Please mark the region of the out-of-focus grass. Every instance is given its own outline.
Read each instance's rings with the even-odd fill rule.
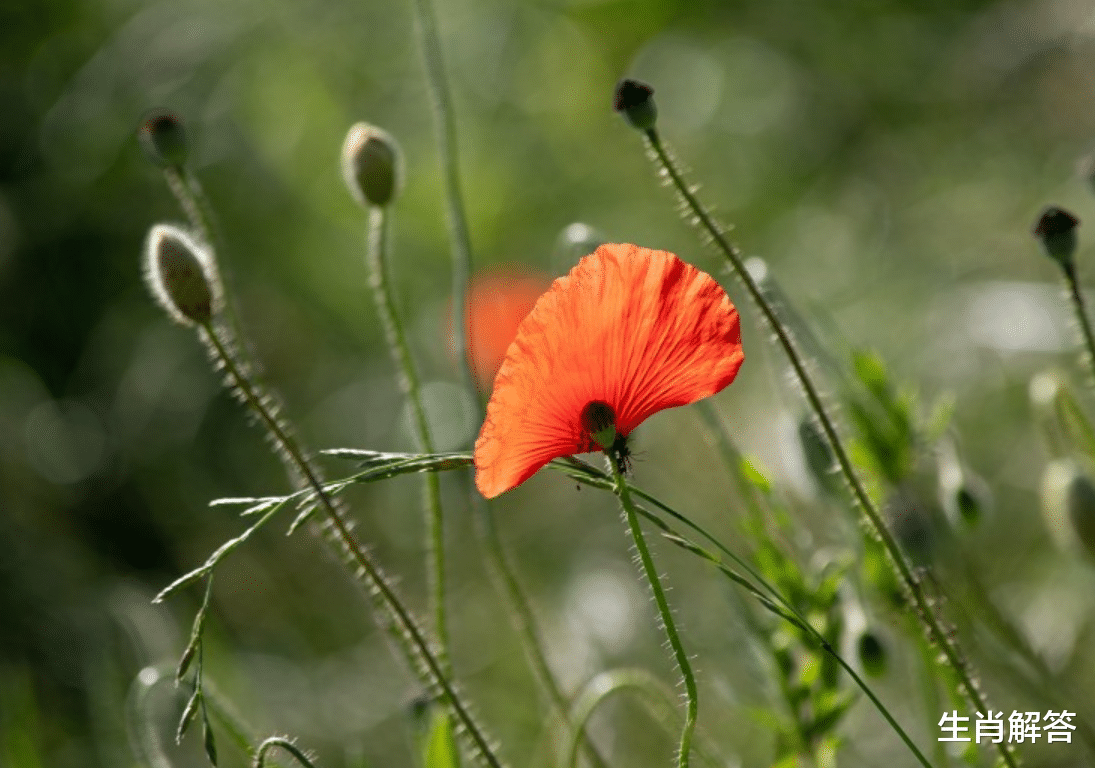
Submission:
[[[0,762],[13,765],[119,765],[131,760],[122,718],[127,689],[139,669],[177,653],[198,594],[152,609],[147,599],[241,527],[210,498],[282,491],[280,468],[209,369],[194,339],[161,318],[141,287],[137,252],[150,222],[182,216],[133,139],[140,116],[153,105],[175,108],[192,130],[195,169],[214,204],[229,248],[220,257],[257,358],[311,446],[411,447],[378,324],[364,288],[363,217],[341,187],[335,162],[345,129],[359,118],[381,124],[400,140],[408,162],[407,185],[395,216],[394,284],[427,382],[456,381],[445,337],[448,255],[429,112],[405,3],[152,3],[18,3],[0,12],[0,492]],[[472,238],[478,266],[518,261],[549,272],[557,232],[579,219],[618,239],[670,250],[717,274],[719,263],[679,221],[632,134],[609,109],[612,83],[625,72],[654,84],[664,131],[748,253],[763,255],[801,311],[833,328],[835,344],[878,348],[898,377],[931,396],[953,391],[962,456],[993,488],[996,508],[966,543],[985,584],[1053,659],[1090,644],[1091,569],[1054,551],[1037,512],[1037,488],[1045,457],[1026,402],[1029,376],[1048,365],[1075,371],[1066,305],[1056,301],[1053,265],[1039,258],[1027,230],[1041,204],[1051,199],[1090,219],[1095,199],[1071,173],[1093,136],[1091,3],[932,3],[912,13],[902,4],[587,2],[511,5],[467,0],[438,8],[456,100]],[[207,671],[258,730],[296,733],[329,767],[405,754],[411,739],[404,708],[419,693],[394,662],[337,569],[301,542],[270,530],[226,564],[215,591]],[[544,474],[499,502],[499,520],[544,623],[552,661],[570,690],[606,666],[639,664],[672,678],[609,498]],[[516,764],[541,735],[541,706],[486,580],[458,483],[447,476],[455,669]],[[747,713],[770,702],[756,667],[729,653],[747,633],[724,589],[690,558],[662,548],[687,643],[701,659],[701,722],[748,765],[767,755],[767,733]],[[732,282],[724,281],[743,310],[747,362],[737,383],[715,401],[738,439],[790,494],[812,544],[834,544],[832,509],[809,501],[788,436],[801,406]],[[638,480],[734,539],[740,505],[701,441],[694,414],[681,410],[655,417],[637,434]],[[354,490],[362,531],[419,611],[425,605],[416,479]],[[594,733],[620,750],[619,765],[668,760],[673,739],[645,726],[642,712],[624,702],[593,719]],[[883,760],[872,714],[859,707],[848,724],[850,764]],[[979,651],[987,689],[1006,711],[1034,706],[993,670],[991,651]],[[879,687],[897,702],[911,689],[911,660],[902,660]],[[1066,670],[1081,690],[1091,688],[1094,664],[1082,649]],[[1088,250],[1080,249],[1080,277],[1090,274]]]

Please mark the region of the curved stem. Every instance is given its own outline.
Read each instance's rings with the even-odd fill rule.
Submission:
[[[854,469],[833,422],[808,371],[787,330],[745,267],[741,253],[727,238],[721,228],[691,190],[663,145],[656,130],[652,128],[643,133],[656,162],[660,164],[690,213],[710,236],[732,266],[786,354],[810,406],[816,415],[841,471],[872,528],[886,549],[926,628],[930,639],[937,645],[956,674],[970,701],[978,711],[985,711],[988,706],[978,689],[957,644],[944,629],[922,587]],[[1016,768],[1016,762],[1007,744],[995,745],[1006,765]]]
[[[370,226],[366,259],[374,298],[390,351],[397,369],[400,385],[410,406],[411,419],[416,441],[423,452],[434,454],[433,442],[421,397],[419,377],[411,355],[404,330],[396,311],[390,286],[388,248],[388,223],[387,208],[373,205],[370,209]],[[445,556],[444,531],[439,476],[432,471],[424,474],[426,531],[427,535],[427,571],[434,627],[439,644],[438,657],[447,670],[450,666],[448,658],[449,640],[446,612],[445,587]]]
[[[1086,348],[1086,353],[1085,357],[1092,374],[1091,383],[1095,387],[1095,338],[1087,312],[1074,264],[1061,265],[1069,288],[1069,294],[1081,331]]]
[[[245,403],[255,412],[278,447],[304,479],[327,518],[345,552],[358,567],[409,644],[412,657],[418,660],[427,679],[440,690],[456,718],[465,729],[475,748],[486,764],[494,768],[501,768],[501,763],[450,683],[437,656],[430,648],[425,636],[379,567],[372,560],[353,534],[349,523],[335,505],[316,472],[258,390],[243,373],[212,325],[201,326],[205,338]]]
[[[698,694],[694,675],[686,652],[681,641],[666,597],[639,523],[637,512],[619,462],[615,455],[608,453],[615,482],[615,491],[620,500],[631,535],[634,541],[645,576],[651,588],[663,625],[668,640],[681,673],[686,688],[686,709],[677,758],[677,768],[687,768],[692,738],[696,724],[698,709]]]
[[[305,753],[301,750],[289,739],[275,736],[265,739],[256,751],[253,763],[253,768],[263,768],[266,764],[266,755],[275,748],[279,748],[293,756],[297,762],[306,768],[315,768],[314,764]]]

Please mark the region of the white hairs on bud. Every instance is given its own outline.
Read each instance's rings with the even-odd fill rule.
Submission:
[[[207,324],[221,311],[223,304],[223,290],[212,251],[184,229],[168,224],[157,224],[151,228],[146,242],[144,272],[146,281],[154,297],[173,319],[183,325]]]

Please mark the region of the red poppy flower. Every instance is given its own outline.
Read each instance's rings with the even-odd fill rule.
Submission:
[[[466,324],[465,325],[469,360],[476,380],[481,390],[488,392],[500,368],[510,345],[516,337],[520,323],[529,313],[549,282],[540,274],[514,267],[499,267],[479,275],[473,280],[468,294]]]
[[[720,391],[734,379],[743,361],[738,313],[722,288],[711,277],[672,254],[627,244],[607,244],[582,259],[567,276],[556,280],[521,324],[496,379],[485,422],[475,445],[476,485],[488,499],[519,485],[554,458],[599,449],[591,433],[588,405],[594,403],[608,405],[617,436],[625,438],[644,420],[662,409],[689,404]]]

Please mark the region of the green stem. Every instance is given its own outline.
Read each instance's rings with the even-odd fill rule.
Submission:
[[[949,665],[954,669],[969,700],[977,711],[986,711],[987,704],[978,689],[956,642],[948,636],[925,593],[919,579],[914,575],[898,545],[854,469],[833,422],[807,369],[788,332],[745,267],[741,253],[727,238],[721,228],[691,190],[663,145],[655,128],[644,131],[649,148],[692,215],[710,236],[732,266],[786,354],[811,408],[815,412],[843,475],[875,533],[884,545],[926,628],[930,639],[939,647]],[[1009,746],[1002,743],[995,746],[1007,766],[1018,768]]]
[[[485,410],[474,381],[467,352],[468,342],[465,323],[468,285],[471,273],[472,251],[461,186],[456,125],[434,10],[430,0],[414,0],[416,30],[430,94],[444,187],[444,195],[452,260],[452,320],[454,347],[460,379],[474,407],[479,423],[485,419]],[[479,535],[488,557],[489,570],[496,587],[504,597],[514,626],[535,674],[561,717],[567,720],[568,704],[547,664],[533,613],[497,533],[491,503],[484,500],[471,488],[471,501]],[[586,753],[597,768],[603,768],[607,764],[587,739]]]
[[[303,766],[307,768],[315,768],[314,764],[303,751],[287,738],[274,736],[266,739],[257,750],[252,764],[253,768],[265,768],[267,753],[275,748],[279,748],[291,755]]]
[[[390,286],[388,248],[388,217],[386,208],[374,205],[370,210],[370,225],[367,253],[367,263],[372,290],[390,351],[397,369],[400,385],[410,406],[412,426],[419,449],[426,453],[434,454],[434,447],[421,396],[419,377],[411,355],[404,330],[396,311]],[[445,555],[444,530],[439,476],[432,471],[424,474],[425,511],[427,538],[427,569],[434,628],[439,644],[438,656],[445,668],[449,669],[449,640],[446,611],[445,588]]]
[[[441,662],[432,650],[425,636],[379,567],[372,560],[353,534],[349,523],[335,505],[309,461],[269,407],[268,402],[244,374],[210,323],[202,326],[203,334],[243,401],[255,412],[278,447],[311,489],[344,551],[358,567],[409,644],[412,657],[418,659],[427,679],[440,690],[456,718],[465,729],[475,748],[486,764],[494,768],[501,768],[501,763],[447,678]]]
[[[615,491],[620,500],[630,532],[635,544],[645,576],[651,588],[663,625],[668,640],[681,673],[686,688],[686,710],[677,758],[677,768],[688,768],[691,743],[696,724],[698,709],[698,698],[696,682],[687,654],[680,639],[669,605],[639,523],[637,512],[619,462],[613,454],[607,453],[615,481]]]
[[[1082,334],[1086,349],[1086,361],[1092,373],[1091,385],[1095,386],[1095,340],[1083,297],[1081,287],[1079,283],[1074,264],[1069,263],[1061,265],[1069,288],[1069,294]]]
[[[452,257],[453,329],[455,352],[462,382],[473,398],[482,416],[482,406],[478,398],[467,355],[467,341],[464,320],[466,316],[467,288],[471,272],[471,247],[461,188],[456,128],[451,97],[446,78],[444,61],[433,8],[430,0],[414,0],[417,35],[428,83],[435,123]]]

